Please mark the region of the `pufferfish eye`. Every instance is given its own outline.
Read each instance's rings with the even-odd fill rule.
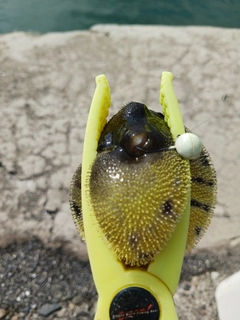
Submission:
[[[144,154],[145,153],[144,148],[146,148],[151,142],[146,132],[137,132],[126,130],[126,131],[123,135],[121,140],[119,144],[128,154],[128,155],[138,157]]]

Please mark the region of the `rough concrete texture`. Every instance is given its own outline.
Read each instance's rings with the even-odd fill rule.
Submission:
[[[167,70],[174,74],[174,85],[186,126],[200,137],[212,156],[218,175],[219,193],[215,216],[208,232],[199,245],[201,247],[210,247],[223,242],[236,241],[240,234],[239,203],[239,189],[240,177],[239,170],[240,144],[238,138],[240,134],[240,30],[196,27],[162,27],[98,25],[88,31],[40,35],[20,33],[14,33],[0,36],[0,83],[1,87],[0,104],[1,115],[0,122],[0,173],[0,213],[0,247],[16,239],[37,236],[48,246],[63,246],[78,253],[80,259],[87,259],[85,247],[80,240],[71,218],[68,202],[68,193],[71,176],[81,160],[82,145],[89,108],[95,87],[94,79],[97,74],[105,73],[109,81],[112,94],[112,113],[116,112],[124,103],[134,100],[146,103],[150,108],[158,110],[159,84],[162,71]]]

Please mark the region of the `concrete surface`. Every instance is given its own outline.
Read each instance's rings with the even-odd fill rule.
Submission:
[[[0,109],[1,113],[0,122],[0,247],[17,239],[25,239],[37,236],[48,246],[54,247],[63,246],[78,253],[79,257],[83,260],[87,259],[85,247],[81,242],[73,224],[68,203],[68,194],[71,177],[76,167],[81,161],[81,152],[88,112],[95,86],[94,79],[97,74],[106,73],[112,92],[113,113],[130,100],[145,102],[150,108],[158,110],[159,84],[162,71],[167,70],[174,74],[174,85],[181,107],[186,126],[200,137],[212,156],[218,173],[219,193],[216,213],[208,232],[200,243],[198,247],[210,247],[224,243],[238,243],[240,238],[239,197],[240,175],[239,171],[240,143],[238,138],[240,134],[240,30],[199,27],[182,27],[97,25],[88,31],[39,35],[35,34],[15,33],[0,36]]]

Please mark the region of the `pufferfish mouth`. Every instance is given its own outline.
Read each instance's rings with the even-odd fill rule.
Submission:
[[[97,156],[91,168],[89,177],[90,193],[90,200],[100,228],[108,244],[117,255],[119,259],[133,266],[145,265],[152,261],[157,253],[161,251],[171,237],[182,215],[187,197],[187,192],[190,182],[188,162],[180,157],[175,150],[163,151],[174,144],[171,134],[162,114],[151,111],[142,103],[132,102],[126,106],[106,124],[100,137],[97,152]]]

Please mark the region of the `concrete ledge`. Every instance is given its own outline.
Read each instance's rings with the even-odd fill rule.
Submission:
[[[81,259],[87,259],[85,248],[80,241],[72,221],[68,205],[68,194],[70,179],[76,167],[81,161],[81,151],[88,111],[95,86],[94,79],[96,75],[103,73],[107,75],[112,91],[113,113],[129,100],[136,100],[144,102],[152,109],[158,110],[159,82],[162,71],[167,70],[175,74],[174,85],[183,113],[186,126],[199,135],[212,156],[218,173],[219,189],[219,198],[214,219],[209,230],[199,246],[208,247],[221,243],[226,243],[239,237],[240,224],[239,215],[239,186],[240,178],[238,161],[240,154],[238,138],[240,134],[240,45],[240,30],[203,27],[124,26],[110,25],[96,25],[90,31],[62,33],[54,33],[41,35],[21,33],[13,33],[0,36],[0,83],[1,87],[0,106],[0,139],[1,143],[0,156],[0,188],[1,192],[0,207],[0,246],[8,243],[15,239],[37,236],[48,246],[65,246],[78,253]]]

